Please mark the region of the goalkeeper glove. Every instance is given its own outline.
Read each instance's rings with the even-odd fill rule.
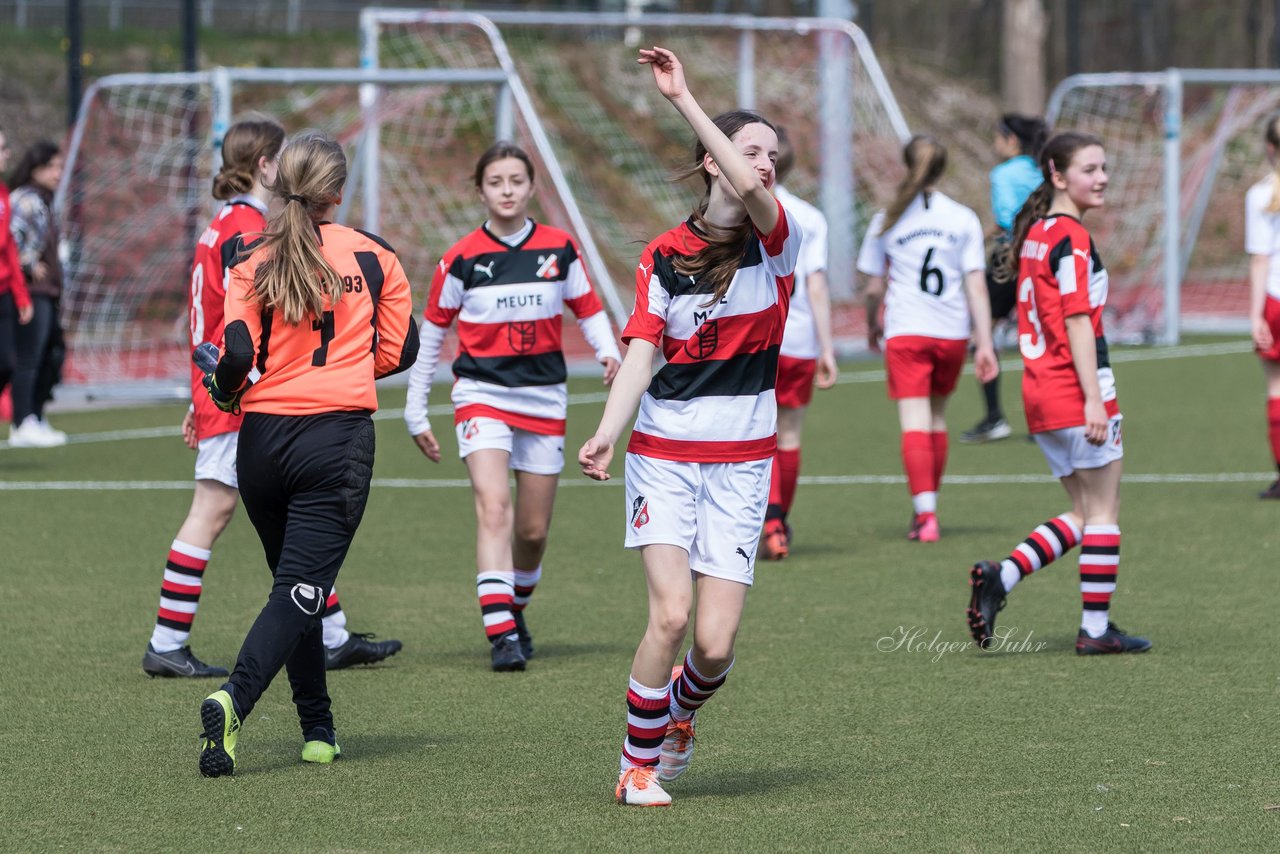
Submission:
[[[218,387],[214,373],[204,375],[202,382],[211,400],[220,411],[240,415],[240,400],[245,390],[228,393]]]

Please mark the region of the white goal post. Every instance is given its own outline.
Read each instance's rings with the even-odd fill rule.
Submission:
[[[1090,216],[1104,262],[1109,268],[1121,334],[1176,344],[1183,331],[1236,332],[1247,330],[1248,284],[1244,237],[1244,198],[1247,188],[1267,174],[1262,128],[1264,119],[1280,107],[1280,70],[1174,69],[1158,72],[1073,75],[1062,81],[1051,94],[1045,116],[1053,127],[1097,133],[1106,147],[1111,175],[1107,206]]]

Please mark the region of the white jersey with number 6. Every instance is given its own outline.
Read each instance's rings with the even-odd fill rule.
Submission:
[[[970,317],[964,286],[965,273],[985,270],[983,235],[979,219],[973,211],[936,190],[913,199],[897,222],[883,235],[884,211],[878,212],[871,222],[858,257],[857,269],[867,276],[888,276],[884,324],[886,339],[901,336],[922,336],[945,339],[967,339],[970,334]]]

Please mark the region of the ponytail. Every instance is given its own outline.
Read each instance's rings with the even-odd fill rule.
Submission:
[[[222,146],[222,164],[212,183],[212,195],[216,199],[225,201],[235,196],[247,194],[253,189],[260,158],[274,159],[280,151],[285,139],[284,128],[273,119],[263,114],[252,114],[231,126],[223,137]]]
[[[692,216],[693,225],[707,245],[694,255],[676,255],[673,259],[673,267],[676,272],[712,287],[712,297],[700,307],[708,307],[720,301],[726,294],[737,270],[754,236],[754,228],[749,217],[739,224],[726,228],[712,223],[704,216],[710,201],[711,177],[703,165],[708,151],[699,140],[694,148],[694,164],[689,168],[676,174],[672,180],[679,181],[698,175],[704,181],[704,194]],[[713,122],[731,141],[744,126],[759,123],[774,129],[773,125],[759,114],[752,111],[738,110],[721,114],[713,118]]]
[[[1052,205],[1056,191],[1051,179],[1054,172],[1065,173],[1078,150],[1091,146],[1102,146],[1102,140],[1093,134],[1073,131],[1064,131],[1053,136],[1042,148],[1039,157],[1043,181],[1028,198],[1015,218],[1008,253],[997,262],[998,275],[1016,279],[1022,246],[1032,225],[1047,215]]]
[[[903,157],[909,171],[898,186],[894,199],[887,209],[880,233],[885,234],[897,223],[914,198],[938,180],[945,170],[947,153],[945,147],[933,137],[928,135],[917,135],[912,137],[903,150]]]
[[[265,253],[265,259],[255,270],[254,297],[263,307],[279,312],[288,324],[298,324],[307,316],[319,317],[324,313],[326,296],[331,306],[339,302],[343,290],[340,278],[322,253],[318,233],[318,224],[330,207],[339,201],[347,175],[346,158],[339,144],[320,131],[304,131],[288,143],[281,154],[277,179],[271,190],[285,201],[279,212],[270,219],[258,251]]]

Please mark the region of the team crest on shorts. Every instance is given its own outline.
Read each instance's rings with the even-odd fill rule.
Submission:
[[[480,429],[479,423],[474,419],[467,419],[463,424],[463,438],[468,441],[475,438],[478,434]]]
[[[642,527],[649,522],[649,517],[646,498],[642,495],[636,497],[633,502],[631,516],[631,524],[633,528],[638,529]]]
[[[530,352],[536,343],[537,335],[536,321],[518,321],[507,323],[507,335],[509,344],[514,352],[522,354]]]
[[[718,346],[718,320],[707,320],[700,325],[693,335],[686,341],[684,348],[687,354],[693,358],[700,360],[709,358],[715,351]]]

